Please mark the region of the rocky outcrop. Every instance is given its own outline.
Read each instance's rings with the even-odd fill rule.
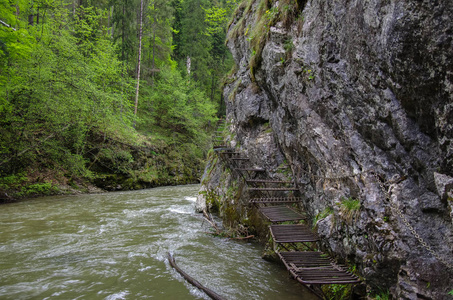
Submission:
[[[237,65],[237,71],[230,77],[225,89],[232,144],[246,153],[254,163],[272,170],[285,160],[291,168],[293,178],[305,200],[305,206],[312,218],[317,220],[317,227],[326,247],[340,258],[355,263],[370,289],[388,289],[397,299],[446,299],[453,288],[453,264],[452,196],[453,166],[453,22],[453,1],[358,1],[276,1],[256,0],[244,2],[238,9],[230,28],[228,44]],[[349,214],[343,200],[360,201],[360,210],[355,214]]]

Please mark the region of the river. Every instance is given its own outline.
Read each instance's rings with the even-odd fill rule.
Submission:
[[[261,259],[262,246],[252,242],[235,241],[205,234],[210,229],[200,214],[194,213],[194,203],[199,185],[167,187],[136,191],[87,195],[47,197],[0,205],[0,299],[151,299],[209,299],[205,294],[190,285],[168,264],[165,253],[172,252],[180,268],[209,288],[228,299],[314,299],[302,286],[290,278],[283,266]]]

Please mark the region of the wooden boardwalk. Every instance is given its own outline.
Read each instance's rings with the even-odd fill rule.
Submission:
[[[303,198],[292,195],[300,190],[290,181],[269,178],[267,170],[253,165],[250,159],[237,150],[230,147],[216,136],[214,145],[214,149],[221,159],[243,178],[249,193],[259,197],[251,197],[249,204],[254,205],[263,216],[271,223],[269,230],[274,242],[288,251],[276,252],[293,278],[307,287],[316,295],[321,298],[326,298],[321,289],[321,285],[340,284],[357,284],[361,282],[356,275],[350,273],[343,267],[338,265],[326,254],[316,250],[316,243],[320,240],[318,235],[307,225],[298,224],[301,220],[305,220],[307,216],[287,204],[292,204],[300,207]],[[278,224],[284,222],[294,222],[297,224]],[[303,248],[310,251],[298,251]],[[301,243],[305,247],[298,247]]]
[[[260,207],[259,210],[269,221],[275,223],[279,222],[296,221],[303,220],[307,218],[289,207],[285,206],[268,206],[266,207]]]

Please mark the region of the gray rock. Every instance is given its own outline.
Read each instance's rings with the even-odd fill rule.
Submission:
[[[447,176],[447,175],[434,172],[434,178],[437,191],[438,195],[440,196],[443,201],[447,201],[448,198],[453,199],[453,177]]]
[[[342,260],[349,259],[363,275],[370,287],[388,288],[396,299],[448,299],[447,293],[453,286],[453,275],[419,240],[407,225],[411,226],[437,256],[448,264],[453,265],[453,201],[448,201],[453,180],[453,71],[453,2],[448,0],[434,1],[365,1],[355,0],[322,1],[307,1],[292,23],[278,22],[269,31],[262,53],[262,62],[255,67],[255,83],[250,75],[249,67],[251,52],[248,37],[243,33],[227,42],[238,67],[235,82],[226,86],[227,116],[231,120],[232,144],[248,155],[254,165],[266,167],[270,177],[281,176],[274,170],[286,162],[290,170],[289,175],[300,187],[307,213],[313,218],[329,206],[335,212],[317,223],[324,244]],[[342,197],[358,199],[361,205],[360,212],[352,223],[342,220],[341,203]],[[225,191],[235,182],[232,178],[220,183],[213,175],[206,183],[208,190],[218,185]],[[240,11],[235,22],[243,18],[252,31],[258,21],[253,14],[242,16]],[[246,200],[235,201],[239,211],[245,212]],[[289,39],[294,44],[290,52],[284,47]],[[215,172],[225,172],[220,167]],[[248,196],[239,192],[244,199]]]

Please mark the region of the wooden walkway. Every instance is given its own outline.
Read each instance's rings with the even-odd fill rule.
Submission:
[[[268,220],[275,223],[280,222],[293,221],[297,221],[306,219],[305,217],[289,207],[285,206],[269,206],[265,207],[260,207],[259,210]]]
[[[273,179],[268,176],[267,170],[253,165],[251,160],[242,153],[228,146],[224,141],[219,139],[218,134],[226,128],[223,124],[224,129],[216,133],[214,145],[214,149],[222,160],[227,165],[243,178],[250,195],[250,204],[256,207],[263,217],[267,219],[271,224],[269,228],[273,241],[287,251],[276,252],[293,278],[307,287],[316,295],[323,299],[327,298],[321,290],[321,285],[340,284],[357,284],[361,282],[357,276],[348,272],[346,268],[338,265],[326,254],[316,250],[316,243],[321,239],[309,226],[298,223],[302,220],[306,220],[306,215],[295,210],[296,206],[300,208],[303,198],[297,196],[299,189],[290,181]],[[284,222],[294,222],[297,224],[278,224]],[[307,251],[300,251],[300,249],[307,249]],[[287,206],[292,203],[293,207]]]

